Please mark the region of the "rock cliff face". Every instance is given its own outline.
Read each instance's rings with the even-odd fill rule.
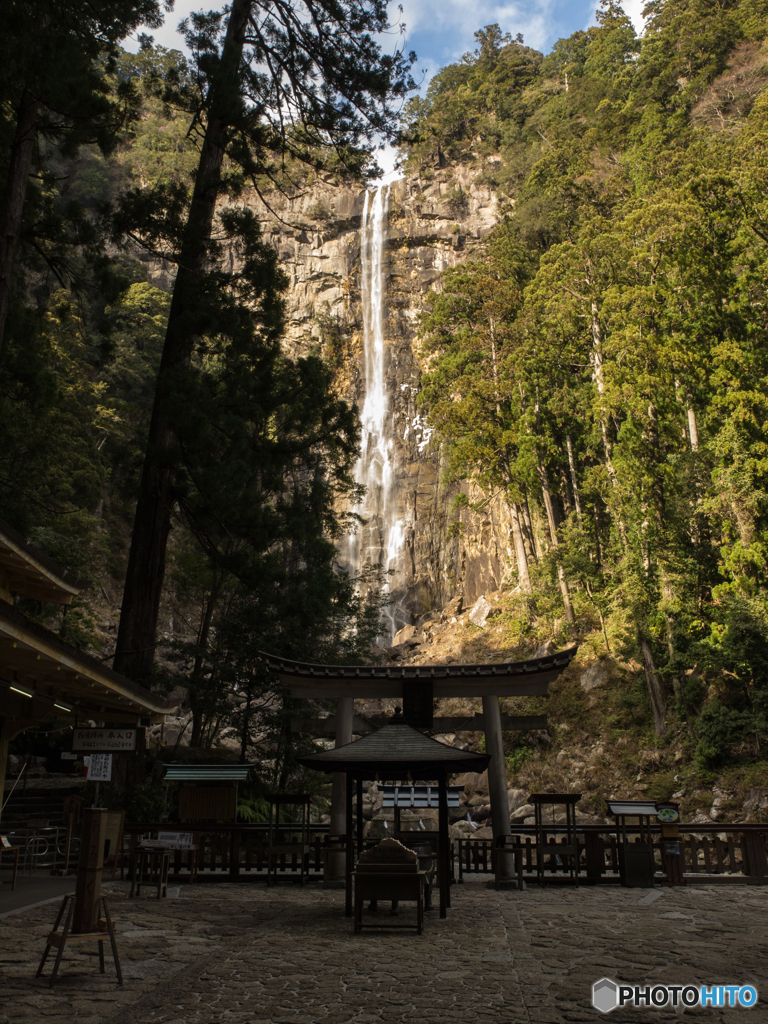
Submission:
[[[407,178],[390,185],[390,213],[385,257],[384,328],[387,384],[394,421],[396,513],[403,520],[405,537],[397,574],[391,586],[398,607],[397,626],[412,622],[461,592],[467,607],[481,594],[497,590],[513,559],[503,503],[494,502],[481,514],[463,512],[465,530],[461,537],[449,537],[452,502],[458,488],[444,485],[440,450],[416,404],[421,374],[416,338],[418,317],[429,289],[438,284],[440,272],[464,260],[495,225],[498,215],[495,195],[462,170],[436,173],[431,179]],[[289,277],[287,347],[295,356],[320,347],[336,368],[339,389],[345,398],[360,404],[364,397],[363,315],[361,293],[361,230],[365,192],[337,186],[331,177],[315,181],[303,197],[291,200],[281,197],[260,210],[265,236],[270,238]]]

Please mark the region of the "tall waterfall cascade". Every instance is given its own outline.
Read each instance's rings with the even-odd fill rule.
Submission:
[[[365,499],[354,509],[366,521],[348,541],[348,565],[353,570],[359,570],[367,564],[380,566],[394,572],[387,585],[388,590],[395,590],[404,540],[404,525],[397,500],[395,474],[394,414],[387,387],[387,355],[384,336],[384,306],[386,286],[385,254],[389,208],[389,186],[380,186],[375,193],[366,192],[361,231],[363,329],[365,395],[360,414],[362,430],[361,455],[355,470],[355,480],[366,487]],[[382,633],[393,637],[399,625],[396,606],[390,605],[384,609]]]

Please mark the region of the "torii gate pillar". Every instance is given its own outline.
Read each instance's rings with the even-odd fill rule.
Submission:
[[[482,696],[486,743],[486,753],[492,757],[487,768],[494,842],[500,836],[511,836],[511,828],[506,779],[506,768],[503,743],[499,698],[495,696]],[[491,884],[498,888],[517,888],[514,870],[513,855],[497,850],[495,856],[495,881]]]
[[[346,832],[346,789],[347,785],[346,774],[342,773],[333,773],[332,784],[330,836],[338,836]],[[337,748],[352,741],[352,734],[354,710],[354,699],[350,697],[339,697],[337,701],[336,732],[335,748]],[[328,888],[340,888],[346,886],[346,859],[344,853],[330,852],[326,855],[324,870],[324,885]],[[347,836],[347,843],[351,843],[353,837]]]

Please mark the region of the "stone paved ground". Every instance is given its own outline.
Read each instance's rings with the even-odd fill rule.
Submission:
[[[446,922],[429,913],[422,937],[413,932],[367,931],[356,937],[343,913],[343,893],[313,887],[217,884],[174,887],[167,900],[127,899],[127,884],[112,883],[106,887],[117,926],[126,985],[118,988],[109,959],[107,975],[99,975],[95,948],[66,954],[55,989],[33,977],[57,904],[41,907],[0,919],[0,1024],[214,1024],[501,1024],[563,1024],[604,1019],[612,1024],[648,1024],[676,1019],[666,1010],[623,1009],[604,1017],[591,1007],[591,983],[605,975],[624,982],[715,983],[754,983],[765,1002],[750,1010],[688,1009],[684,1018],[714,1024],[738,1020],[768,1024],[768,889],[734,886],[714,886],[645,892],[612,887],[494,892],[475,881],[453,889],[453,907]]]

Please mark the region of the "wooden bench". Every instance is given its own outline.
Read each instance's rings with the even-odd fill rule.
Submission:
[[[422,934],[424,915],[424,895],[426,872],[418,870],[418,855],[395,840],[388,838],[361,855],[354,873],[354,932],[359,933],[363,927],[363,904],[367,901],[415,901],[417,905],[417,918],[416,929],[418,934]],[[374,928],[411,927],[410,925],[397,925],[366,922],[365,926]]]

